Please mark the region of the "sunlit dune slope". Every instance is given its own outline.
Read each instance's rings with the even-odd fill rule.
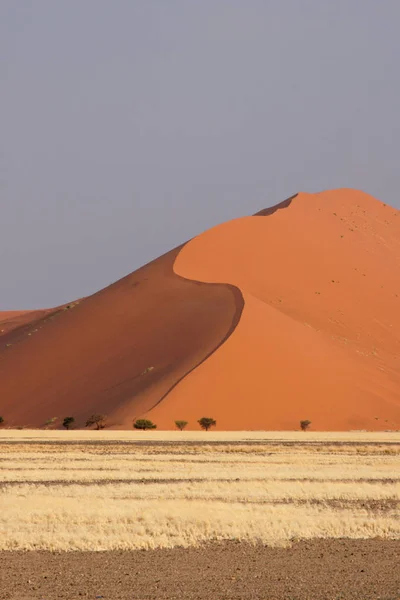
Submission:
[[[193,239],[181,250],[174,264],[175,272],[184,277],[209,282],[230,282],[242,291],[245,301],[242,317],[232,336],[209,359],[182,381],[149,416],[166,428],[174,416],[193,422],[203,414],[214,416],[222,429],[255,428],[297,428],[300,419],[310,419],[316,429],[388,429],[400,427],[400,212],[363,193],[351,190],[338,190],[317,194],[299,194],[273,211],[261,211],[258,216],[242,218],[222,224]]]

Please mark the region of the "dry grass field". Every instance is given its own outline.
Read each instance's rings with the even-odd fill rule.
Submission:
[[[273,546],[287,546],[299,540],[342,538],[357,539],[400,539],[399,505],[400,495],[400,433],[383,433],[239,432],[229,433],[207,432],[139,432],[23,431],[1,430],[0,438],[0,550],[24,550],[93,551],[187,547],[207,542],[230,540]]]
[[[231,432],[38,431],[1,429],[0,434],[0,600],[76,600],[83,597],[110,600],[364,600],[400,600],[400,578],[397,566],[400,549],[399,503],[400,491],[400,433]]]

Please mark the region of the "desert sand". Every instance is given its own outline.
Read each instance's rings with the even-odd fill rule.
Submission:
[[[32,321],[40,317],[45,311],[24,310],[26,311],[0,311],[0,334],[5,334],[9,333],[17,328],[20,328],[24,325],[28,324]]]
[[[40,426],[54,417],[73,415],[79,425],[83,425],[89,415],[95,412],[107,413],[111,425],[131,427],[133,419],[154,405],[187,373],[216,349],[235,327],[240,316],[243,302],[240,292],[232,286],[216,284],[210,285],[192,282],[175,275],[172,268],[178,249],[163,256],[91,297],[55,310],[24,326],[9,332],[0,348],[0,388],[2,400],[0,410],[8,425]]]
[[[243,419],[246,428],[292,429],[303,418],[309,418],[318,430],[398,428],[399,424],[400,354],[400,288],[399,283],[400,213],[361,192],[341,190],[318,194],[299,194],[279,210],[263,218],[248,217],[225,223],[206,232],[188,243],[176,258],[174,269],[181,276],[207,282],[226,281],[237,286],[244,296],[245,304],[240,322],[231,337],[210,358],[184,380],[151,414],[156,422],[166,423],[170,412],[192,422],[201,411],[214,416],[224,429],[238,428],[238,417]],[[240,415],[229,407],[241,407]]]
[[[133,418],[148,417],[162,429],[171,429],[176,419],[188,420],[188,429],[198,429],[197,420],[203,415],[215,417],[218,429],[298,429],[300,419],[310,419],[314,430],[391,430],[400,428],[400,212],[359,191],[342,189],[315,194],[300,193],[274,207],[216,226],[89,298],[32,316],[0,315],[1,330],[11,321],[24,319],[19,325],[8,328],[0,337],[0,411],[8,425],[39,427],[55,416],[55,427],[67,414],[75,417],[78,426],[83,426],[87,417],[94,412],[107,413],[109,427],[131,429]]]

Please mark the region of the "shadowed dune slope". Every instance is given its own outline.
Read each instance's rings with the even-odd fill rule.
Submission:
[[[47,322],[52,320],[60,313],[79,303],[79,301],[74,303],[50,309],[23,311],[11,311],[0,313],[0,355],[8,347],[12,346],[37,332],[44,327]],[[5,315],[9,315],[7,319]]]
[[[174,269],[181,276],[206,282],[228,282],[242,290],[245,304],[240,322],[231,336],[212,356],[184,379],[149,415],[162,427],[170,427],[172,416],[194,422],[202,415],[215,417],[220,429],[282,429],[298,427],[299,419],[310,419],[315,429],[391,429],[400,427],[400,212],[361,192],[344,189],[316,194],[299,194],[278,206],[279,210],[261,211],[258,215],[234,220],[216,227],[191,240],[181,251],[175,260]]]
[[[118,427],[132,427],[132,419],[142,414],[160,400],[176,382],[203,360],[227,337],[240,318],[243,302],[241,293],[232,286],[220,284],[206,284],[184,279],[173,273],[173,263],[180,250],[176,249],[98,293],[77,303],[63,307],[41,317],[30,329],[25,327],[0,337],[0,411],[8,425],[40,426],[53,417],[58,417],[57,425],[66,416],[73,415],[80,427],[93,412],[104,413],[109,416],[109,424]],[[6,337],[14,333],[14,338]]]
[[[294,195],[281,202],[278,204],[268,208],[264,209],[261,210],[253,215],[254,216],[270,216],[280,209],[283,209],[289,207],[292,201],[297,195],[298,194],[294,194]]]
[[[41,310],[32,311],[0,311],[0,335],[8,334],[18,328],[23,327],[36,320],[41,318],[47,311]]]
[[[22,316],[23,315],[28,313],[32,311],[20,311],[14,310],[16,311],[0,311],[0,324],[2,324],[7,321],[15,319]]]

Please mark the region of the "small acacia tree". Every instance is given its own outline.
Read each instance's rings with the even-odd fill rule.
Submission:
[[[216,426],[216,420],[212,419],[214,418],[203,417],[202,418],[198,420],[200,427],[206,431],[208,431],[212,426]]]
[[[188,422],[184,420],[176,420],[175,423],[176,427],[181,431],[187,426]]]
[[[157,427],[158,426],[151,421],[146,419],[138,419],[133,422],[133,427],[136,429],[143,430],[156,429]]]
[[[307,431],[310,425],[311,425],[311,421],[306,419],[307,420],[301,420],[300,422],[300,426],[302,430],[303,431]]]
[[[96,426],[96,430],[104,429],[106,425],[106,416],[102,414],[93,414],[86,422],[86,427],[89,427],[94,425]]]
[[[63,427],[68,430],[73,426],[73,424],[75,421],[74,417],[68,416],[70,417],[65,417],[63,421]]]
[[[4,419],[1,415],[0,418],[0,426],[4,424]]]

